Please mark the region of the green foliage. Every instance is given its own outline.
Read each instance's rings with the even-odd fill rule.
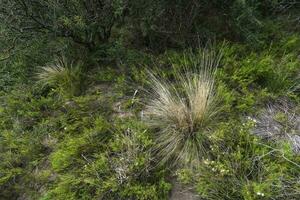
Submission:
[[[282,96],[293,96],[295,86],[297,85],[297,75],[299,72],[299,61],[295,53],[276,53],[270,50],[266,50],[259,53],[250,53],[247,55],[242,55],[238,52],[241,51],[240,46],[228,46],[224,48],[224,60],[223,58],[224,67],[219,70],[217,75],[218,85],[224,89],[232,88],[233,90],[227,92],[222,95],[232,99],[231,106],[235,106],[238,112],[248,112],[253,110],[253,106],[261,106],[260,104],[279,97]],[[246,52],[245,48],[243,51]]]
[[[213,135],[214,144],[212,148],[212,157],[203,161],[199,168],[192,172],[188,170],[179,170],[178,176],[183,182],[197,185],[196,189],[200,195],[205,199],[243,199],[247,200],[262,199],[297,199],[299,196],[299,184],[296,180],[299,175],[299,156],[294,155],[290,147],[283,149],[277,146],[266,144],[259,140],[249,133],[249,129],[254,125],[251,123],[241,124],[237,121],[233,121],[220,124],[219,128]]]
[[[145,46],[155,50],[161,50],[171,46],[183,47],[188,44],[192,44],[199,39],[204,40],[214,38],[225,38],[235,41],[243,41],[252,42],[255,46],[259,46],[263,44],[263,40],[267,40],[275,34],[271,27],[282,27],[282,24],[272,19],[285,14],[289,14],[293,16],[297,14],[294,10],[299,9],[299,4],[288,1],[273,1],[241,0],[225,1],[216,0],[212,1],[204,0],[198,1],[188,0],[184,1],[180,0],[173,1],[167,0],[148,0],[136,1],[116,0],[110,1],[82,0],[64,1],[49,0],[41,2],[37,1],[1,0],[0,18],[2,21],[1,27],[5,32],[7,39],[13,41],[20,41],[24,43],[31,40],[36,37],[46,36],[47,40],[55,38],[66,39],[86,49],[88,54],[103,49],[112,41],[116,41],[122,37],[127,44],[134,44],[134,46]],[[273,23],[269,23],[270,18]]]
[[[65,1],[56,1],[50,0],[41,2],[39,1],[13,1],[1,0],[1,19],[7,19],[7,21],[14,21],[17,23],[5,23],[5,25],[9,31],[17,30],[24,38],[29,38],[35,35],[46,34],[51,37],[68,37],[76,43],[81,44],[90,49],[94,48],[98,44],[107,41],[110,36],[112,27],[122,15],[124,10],[125,2],[117,0],[115,1],[82,1],[76,0],[71,2]]]
[[[37,190],[33,184],[26,185],[31,181],[35,181],[33,170],[37,168],[45,161],[43,155],[47,151],[49,147],[42,144],[48,140],[50,145],[51,137],[46,134],[52,132],[51,124],[46,123],[49,116],[48,110],[57,108],[57,103],[51,99],[41,98],[37,99],[28,88],[21,88],[18,90],[12,91],[8,94],[3,92],[0,105],[0,115],[1,121],[0,128],[1,132],[0,139],[0,158],[2,162],[0,164],[0,175],[1,179],[0,188],[0,197],[6,199],[13,199],[17,198],[19,192],[34,196],[34,191],[31,195],[32,190]],[[28,188],[28,190],[23,189]]]
[[[151,171],[149,148],[151,141],[145,129],[140,124],[133,121],[129,123],[117,122],[114,128],[110,127],[102,118],[95,121],[95,126],[90,129],[86,129],[79,137],[66,138],[59,149],[52,154],[51,159],[52,167],[58,174],[58,178],[56,182],[44,197],[44,199],[52,199],[50,198],[63,199],[67,198],[76,199],[95,199],[99,198],[110,199],[126,199],[130,198],[139,199],[160,199],[165,196],[170,188],[163,178]]]
[[[0,64],[1,68],[0,73],[0,89],[6,91],[13,89],[17,85],[28,84],[32,84],[35,78],[35,73],[37,66],[43,65],[47,62],[52,61],[53,54],[61,50],[60,43],[56,40],[52,40],[45,46],[46,38],[35,38],[29,41],[24,42],[15,41],[11,41],[6,38],[0,38],[1,45],[0,50],[0,57],[5,57],[2,59],[0,59]],[[3,44],[2,40],[7,40],[8,44]],[[49,54],[51,51],[51,55]]]
[[[36,98],[29,89],[23,89],[22,93],[18,90],[2,94],[0,114],[1,123],[0,146],[0,157],[4,162],[0,162],[0,197],[6,199],[16,199],[22,196],[38,199],[96,199],[100,198],[109,199],[126,199],[130,198],[139,199],[162,199],[167,197],[171,185],[164,179],[166,171],[153,169],[152,157],[150,149],[153,143],[150,134],[142,123],[132,118],[124,120],[117,120],[107,121],[111,112],[110,106],[101,97],[92,95],[76,97],[66,102],[56,99],[51,96]],[[39,188],[44,188],[42,192]]]
[[[56,199],[155,200],[166,199],[170,196],[174,175],[202,199],[213,200],[221,199],[252,200],[274,199],[287,200],[298,200],[300,195],[299,174],[300,158],[297,150],[299,142],[299,62],[300,44],[299,3],[292,0],[275,1],[241,0],[224,1],[216,0],[46,0],[0,0],[0,199]],[[184,102],[187,113],[195,113],[208,99],[204,97],[197,102],[189,101],[185,89],[176,82],[176,75],[180,70],[191,72],[191,68],[182,69],[182,66],[191,66],[203,63],[203,58],[194,50],[207,46],[206,41],[211,41],[224,53],[223,58],[214,76],[214,98],[219,99],[213,107],[218,108],[218,118],[212,118],[204,123],[193,116],[172,110],[169,120],[155,120],[161,125],[154,128],[148,125],[152,118],[145,118],[145,98],[150,96],[143,90],[149,86],[148,69],[161,78],[162,82],[176,90],[179,101]],[[192,168],[181,165],[171,169],[157,163],[162,158],[157,156],[157,136],[162,134],[161,129],[187,134],[180,134],[180,139],[174,138],[174,134],[165,134],[162,140],[164,144],[175,142],[184,143],[187,150],[194,144],[196,151],[190,155],[200,162]],[[266,105],[272,105],[280,99],[287,99],[293,106],[289,112],[283,111],[265,114],[268,121],[258,116],[266,111]],[[274,133],[285,131],[287,136],[277,142],[262,139],[252,133],[260,126]],[[183,146],[177,145],[174,151],[166,145],[160,148],[168,154],[178,155]],[[189,126],[180,126],[172,120],[179,114]],[[198,157],[199,147],[204,142],[206,152],[205,159]],[[67,59],[54,60],[62,55]],[[190,135],[205,136],[197,138]],[[38,72],[40,81],[36,81]],[[203,77],[197,81],[203,83]],[[187,81],[186,86],[192,83]]]

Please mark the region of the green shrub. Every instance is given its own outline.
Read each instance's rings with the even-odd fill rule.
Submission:
[[[182,170],[178,172],[180,178],[183,182],[196,185],[196,189],[201,197],[208,200],[227,199],[243,199],[247,200],[266,199],[297,199],[299,196],[299,182],[295,181],[299,178],[299,156],[295,156],[290,147],[284,148],[268,144],[263,142],[248,132],[254,126],[252,121],[242,124],[237,121],[231,121],[229,122],[220,124],[217,131],[212,135],[214,143],[211,149],[214,156],[202,162],[198,169],[192,172]]]
[[[57,175],[55,182],[42,199],[63,199],[67,198],[72,199],[96,199],[100,198],[109,199],[163,199],[167,196],[170,186],[157,172],[152,171],[151,156],[149,149],[152,143],[146,130],[142,124],[133,120],[116,122],[115,126],[111,127],[106,121],[100,118],[95,120],[94,126],[86,130],[78,137],[66,138],[52,155],[51,158],[52,168],[56,171]]]
[[[295,53],[285,53],[267,50],[257,53],[243,49],[243,46],[235,45],[228,45],[223,48],[224,55],[222,61],[224,67],[219,69],[216,76],[216,84],[227,90],[225,96],[231,93],[232,100],[230,103],[231,107],[235,109],[229,112],[231,113],[235,112],[239,115],[241,113],[250,113],[259,109],[252,108],[263,107],[265,103],[283,96],[289,96],[294,99],[296,98],[297,75],[299,72],[298,66],[299,62]]]
[[[52,129],[51,124],[48,124],[46,120],[49,116],[48,110],[57,108],[57,104],[53,99],[41,98],[36,98],[26,86],[12,91],[9,93],[2,92],[0,102],[0,156],[1,161],[0,164],[0,199],[17,199],[21,194],[24,196],[35,196],[37,192],[37,187],[43,182],[36,179],[34,174],[36,169],[42,165],[44,165],[44,153],[48,151],[51,147],[50,142],[51,137],[47,135],[51,135]],[[45,143],[48,138],[48,145]]]

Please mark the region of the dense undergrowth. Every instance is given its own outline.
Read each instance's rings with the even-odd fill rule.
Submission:
[[[201,8],[196,1],[178,1],[176,6],[169,6],[170,2],[143,1],[143,3],[122,1],[105,2],[103,7],[95,1],[87,1],[95,7],[83,6],[77,2],[72,8],[66,9],[54,1],[47,1],[24,4],[19,7],[12,6],[24,1],[10,1],[0,0],[0,19],[8,15],[18,22],[15,27],[0,22],[0,40],[2,45],[0,51],[0,199],[33,199],[50,200],[54,199],[153,200],[169,199],[177,182],[200,199],[211,200],[300,200],[300,83],[300,41],[298,15],[294,10],[299,4],[288,1],[277,2],[273,1],[236,1],[224,3],[205,1]],[[191,5],[195,8],[183,18],[182,10],[189,10]],[[30,8],[24,13],[19,11],[24,5]],[[56,15],[48,14],[50,9],[57,9]],[[96,14],[100,6],[103,15]],[[30,32],[31,25],[37,29]],[[22,27],[22,31],[12,32]],[[213,38],[214,42],[205,42]],[[227,16],[225,21],[219,20]]]

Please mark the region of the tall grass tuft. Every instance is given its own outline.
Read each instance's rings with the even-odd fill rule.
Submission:
[[[82,67],[80,63],[75,64],[74,66],[73,62],[69,62],[63,57],[56,60],[52,63],[41,68],[37,75],[38,80],[43,84],[58,89],[58,93],[69,96],[77,95],[81,92],[82,80],[83,73],[82,71]]]
[[[145,115],[148,123],[157,130],[155,137],[155,145],[154,149],[160,162],[164,163],[168,162],[172,165],[181,164],[187,164],[198,163],[205,154],[209,146],[209,128],[214,118],[218,112],[217,97],[214,90],[214,86],[215,82],[214,78],[216,69],[220,62],[221,54],[215,51],[204,49],[206,50],[200,50],[196,53],[186,53],[180,60],[180,69],[173,64],[172,70],[174,71],[174,81],[171,82],[149,71],[150,86],[149,97],[146,103],[146,108]]]

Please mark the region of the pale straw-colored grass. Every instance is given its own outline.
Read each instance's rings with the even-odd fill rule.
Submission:
[[[62,57],[47,65],[42,67],[41,68],[37,74],[37,78],[42,85],[47,85],[52,87],[58,89],[59,93],[62,94],[69,96],[76,95],[80,93],[82,78],[83,75],[81,63],[77,63],[76,65],[73,65],[73,62],[69,62],[63,57]]]
[[[40,71],[37,74],[37,78],[42,82],[45,84],[54,85],[65,82],[68,82],[67,78],[68,79],[70,79],[71,73],[71,71],[70,71],[72,67],[67,66],[67,64],[64,57],[63,59],[58,59],[54,62],[45,66],[41,67]]]
[[[190,53],[183,55],[180,70],[173,66],[175,80],[171,82],[149,71],[150,86],[151,88],[146,106],[145,116],[148,123],[157,130],[155,137],[155,151],[159,160],[164,163],[168,162],[172,164],[176,164],[197,163],[206,153],[209,144],[208,140],[209,128],[218,112],[217,97],[214,88],[214,78],[216,70],[221,58],[221,54],[210,50],[200,50],[195,54]]]

